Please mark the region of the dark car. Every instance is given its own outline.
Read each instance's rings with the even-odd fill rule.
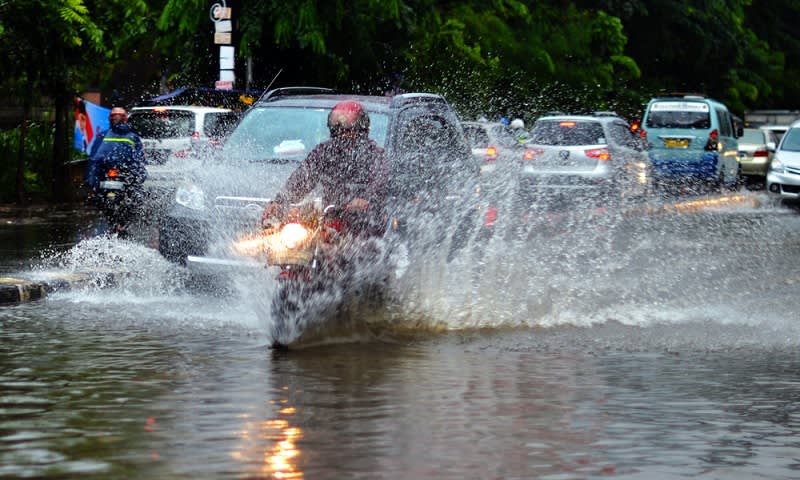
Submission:
[[[473,157],[455,110],[442,96],[425,93],[408,93],[390,97],[340,94],[328,89],[304,87],[278,89],[268,92],[246,112],[217,155],[196,170],[178,187],[159,232],[159,250],[167,259],[191,266],[192,258],[215,255],[214,246],[248,229],[257,228],[263,208],[282,187],[290,174],[316,145],[328,139],[327,116],[332,107],[345,99],[361,102],[370,117],[370,137],[386,150],[392,169],[390,184],[390,209],[395,225],[415,216],[410,208],[424,208],[436,212],[445,212],[448,206],[465,207],[464,197],[475,193],[481,169]]]

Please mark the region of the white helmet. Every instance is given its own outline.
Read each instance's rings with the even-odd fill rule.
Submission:
[[[522,119],[516,118],[510,124],[511,127],[515,129],[524,129],[524,122]]]

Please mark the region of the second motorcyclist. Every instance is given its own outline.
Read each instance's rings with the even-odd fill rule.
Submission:
[[[86,173],[86,184],[90,191],[90,201],[105,214],[108,216],[106,200],[102,196],[100,190],[101,183],[109,169],[115,169],[125,181],[125,198],[121,200],[124,214],[115,217],[124,219],[109,226],[111,232],[123,236],[127,235],[127,227],[132,217],[144,201],[143,184],[147,177],[142,141],[127,122],[128,117],[126,109],[119,107],[113,107],[109,115],[109,129],[104,132],[95,140],[88,161]]]
[[[317,145],[300,165],[290,176],[283,189],[265,209],[262,216],[262,223],[285,212],[289,204],[299,202],[319,185],[322,190],[322,199],[325,205],[343,206],[346,213],[365,219],[356,227],[359,233],[370,235],[381,235],[384,229],[389,165],[384,150],[369,138],[370,121],[368,114],[360,103],[353,101],[344,101],[335,105],[329,114],[327,123],[330,133],[330,139]]]

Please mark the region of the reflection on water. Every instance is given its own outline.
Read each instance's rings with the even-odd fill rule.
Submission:
[[[566,328],[519,332],[440,335],[405,345],[380,344],[338,345],[273,355],[258,338],[232,326],[172,324],[153,315],[139,326],[81,306],[51,303],[1,310],[0,354],[0,475],[7,477],[68,478],[348,478],[589,478],[611,475],[629,475],[641,478],[727,477],[732,473],[744,477],[793,478],[800,430],[797,392],[798,344],[762,328],[693,324],[650,330],[616,324],[598,328]],[[713,351],[693,340],[710,333],[729,337]]]

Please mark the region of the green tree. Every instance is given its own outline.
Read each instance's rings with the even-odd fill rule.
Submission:
[[[3,20],[0,40],[0,55],[7,59],[3,64],[2,87],[8,92],[23,99],[26,114],[20,129],[25,130],[32,106],[47,101],[53,106],[55,123],[52,162],[48,170],[41,165],[33,166],[49,177],[52,194],[57,198],[63,197],[67,183],[65,165],[71,157],[72,110],[71,105],[75,94],[110,77],[117,66],[123,52],[146,31],[146,21],[150,6],[143,0],[113,0],[100,2],[95,0],[16,0],[0,4],[0,16]],[[25,148],[20,147],[17,169],[17,201],[24,201]],[[25,145],[24,133],[20,138],[20,144]]]

